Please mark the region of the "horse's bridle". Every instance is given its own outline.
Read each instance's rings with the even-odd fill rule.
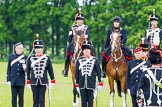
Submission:
[[[117,67],[115,63],[118,62],[122,57],[124,59],[122,50],[120,44],[120,40],[116,39],[118,40],[114,39],[116,40],[111,39],[111,41],[112,43],[110,44],[114,46],[111,46],[111,54],[112,62],[116,71],[118,71],[119,68],[123,61],[119,62],[118,66]],[[117,52],[116,54],[117,51],[119,55],[120,53],[120,56],[118,57],[116,57],[117,55],[116,56]],[[117,44],[114,44],[114,40],[115,42]],[[116,47],[116,45],[117,45],[117,46]],[[113,48],[113,49],[112,50],[112,48]],[[114,51],[115,51],[116,52],[114,52]]]
[[[111,56],[114,60],[116,62],[120,59],[121,59],[123,55],[122,50],[120,50],[121,54],[120,53],[120,57],[117,58],[113,56],[112,52],[111,55]]]

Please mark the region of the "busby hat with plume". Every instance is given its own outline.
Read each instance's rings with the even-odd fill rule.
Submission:
[[[155,13],[155,9],[153,9],[153,13],[150,15],[149,19],[150,21],[154,20],[158,21],[159,19],[158,15]]]
[[[36,34],[36,40],[34,40],[33,44],[34,48],[43,48],[43,40],[39,40],[39,34]]]

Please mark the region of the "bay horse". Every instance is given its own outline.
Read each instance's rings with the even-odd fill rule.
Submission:
[[[125,107],[127,106],[126,101],[126,72],[127,64],[121,48],[120,39],[121,41],[120,33],[116,32],[112,32],[111,36],[110,37],[111,41],[110,42],[111,48],[111,52],[110,59],[107,64],[106,67],[106,75],[108,76],[108,80],[110,89],[110,107],[114,107],[114,96],[115,92],[114,85],[114,80],[116,80],[117,84],[118,95],[121,97],[122,97],[122,106]]]
[[[74,53],[70,60],[70,68],[72,76],[73,86],[73,107],[80,105],[78,104],[80,100],[80,97],[75,87],[75,70],[76,66],[75,68],[76,60],[76,59],[83,55],[81,48],[82,44],[83,43],[85,38],[84,39],[85,35],[84,37],[84,32],[85,30],[84,29],[80,31],[81,33],[81,35],[77,35],[77,33],[75,34],[73,38],[74,44]],[[78,97],[78,101],[76,101],[76,97]],[[78,31],[74,29],[74,32],[76,32]]]

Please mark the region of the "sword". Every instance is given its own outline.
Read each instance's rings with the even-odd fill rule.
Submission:
[[[49,86],[50,88],[49,84],[47,85],[46,86],[48,90],[48,99],[49,107],[50,107],[50,99],[51,101],[50,95],[50,91]]]
[[[98,88],[98,82],[96,82],[96,87],[94,91],[94,100],[96,100],[96,107],[97,107],[97,100]]]

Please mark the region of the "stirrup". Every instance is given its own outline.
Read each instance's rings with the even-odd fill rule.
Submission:
[[[64,77],[68,77],[68,71],[64,70],[63,69],[62,74]]]
[[[102,78],[106,78],[106,74],[103,70],[101,73]]]

